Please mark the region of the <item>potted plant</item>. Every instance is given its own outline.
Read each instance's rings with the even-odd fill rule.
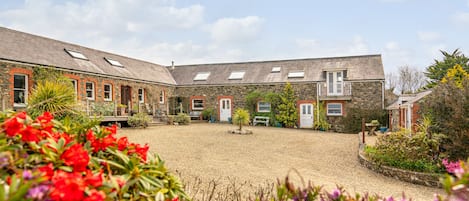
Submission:
[[[125,110],[127,106],[128,105],[123,104],[119,104],[117,105],[118,111],[119,112],[121,113],[118,115],[125,115]]]
[[[215,110],[214,108],[207,108],[202,111],[202,116],[204,120],[210,120],[208,121],[212,122],[212,117],[214,116]]]

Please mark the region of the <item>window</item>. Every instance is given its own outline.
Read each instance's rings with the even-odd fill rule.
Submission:
[[[78,98],[78,81],[74,79],[71,79],[72,86],[75,92],[76,97]]]
[[[94,83],[92,82],[86,82],[86,95],[87,99],[92,100],[96,99],[95,98],[95,90]]]
[[[14,74],[14,106],[26,106],[27,101],[26,103],[28,92],[28,79],[27,75],[18,74]]]
[[[272,72],[273,73],[277,73],[281,71],[281,67],[272,67],[271,73]]]
[[[327,106],[327,115],[332,116],[341,116],[342,114],[342,104],[340,103],[328,103]]]
[[[200,81],[207,80],[208,76],[209,78],[210,72],[199,72],[194,78],[193,80],[196,81]]]
[[[203,110],[204,108],[204,100],[200,99],[193,99],[192,102],[192,110]]]
[[[292,71],[294,72],[289,72],[288,74],[288,78],[303,78],[304,76],[304,71]]]
[[[335,72],[327,72],[327,85],[328,95],[342,95],[343,93],[343,73],[342,71],[339,71]]]
[[[245,72],[246,71],[234,71],[233,73],[232,71],[228,79],[231,80],[239,80],[243,79]]]
[[[257,112],[270,112],[271,110],[271,103],[267,102],[258,102],[257,107]]]
[[[81,53],[79,52],[70,50],[64,49],[71,57],[85,60],[88,60],[88,58]]]
[[[112,93],[113,95],[112,89],[112,85],[110,84],[104,84],[104,100],[107,101],[112,101]]]
[[[138,97],[139,103],[144,103],[144,89],[140,88],[139,90],[138,88]]]
[[[160,93],[160,97],[159,101],[162,105],[165,101],[165,93],[163,89]]]
[[[119,61],[104,57],[105,60],[110,64],[114,66],[120,67],[124,67]]]

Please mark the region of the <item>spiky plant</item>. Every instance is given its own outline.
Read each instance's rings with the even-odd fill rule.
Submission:
[[[248,111],[240,108],[236,110],[233,116],[233,123],[239,125],[239,129],[241,132],[242,128],[242,125],[247,125],[249,122],[250,115]]]
[[[70,83],[63,80],[53,81],[47,80],[43,80],[45,81],[38,82],[36,86],[29,97],[29,104],[27,109],[29,114],[34,118],[40,115],[44,112],[47,111],[57,117],[62,117],[67,114],[71,114],[76,113],[74,108],[76,104],[76,96],[73,88]]]

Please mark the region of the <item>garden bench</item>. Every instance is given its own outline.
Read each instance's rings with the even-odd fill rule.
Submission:
[[[192,119],[201,120],[201,113],[203,112],[199,111],[191,111],[189,114],[189,115],[191,119],[192,121]]]
[[[268,127],[269,123],[270,118],[269,117],[259,116],[255,116],[253,120],[253,126],[258,125],[256,124],[261,123],[265,124],[266,127],[267,125]]]

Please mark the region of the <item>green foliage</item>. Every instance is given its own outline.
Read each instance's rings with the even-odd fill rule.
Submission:
[[[34,118],[46,111],[48,111],[59,119],[60,119],[68,115],[72,115],[78,113],[74,108],[76,105],[76,97],[75,92],[70,83],[66,84],[65,82],[59,81],[55,81],[43,80],[45,81],[38,82],[36,86],[29,97],[27,112]]]
[[[469,158],[469,133],[469,80],[465,76],[461,82],[461,88],[454,80],[450,79],[445,83],[442,82],[432,89],[432,93],[425,98],[422,107],[422,112],[433,117],[433,122],[437,123],[430,127],[430,131],[434,133],[444,133],[447,135],[447,139],[442,142],[442,147],[448,155],[449,159],[456,160],[461,159],[461,160]]]
[[[114,103],[96,103],[92,105],[92,110],[91,115],[104,116],[110,116],[114,115]]]
[[[55,82],[60,82],[62,83],[71,85],[70,79],[64,76],[62,71],[56,70],[51,68],[35,67],[37,68],[33,68],[33,75],[34,79],[36,82],[36,84],[42,82],[46,81]]]
[[[319,115],[319,117],[314,123],[314,129],[323,130],[327,130],[330,128],[330,124],[327,121],[325,106],[325,104],[324,102],[320,102],[318,107],[314,111],[314,116],[316,119]]]
[[[174,122],[176,122],[180,125],[189,125],[191,123],[191,119],[189,115],[185,113],[178,113],[174,118]]]
[[[215,111],[217,111],[213,108],[206,108],[202,111],[202,115],[203,119],[207,120],[211,118],[211,117],[215,115]]]
[[[233,116],[233,124],[239,125],[239,130],[242,130],[242,125],[246,125],[248,124],[250,119],[250,115],[248,111],[244,109],[238,108],[235,112]]]
[[[141,112],[129,117],[127,123],[132,127],[140,127],[144,128],[148,127],[149,123],[151,122],[151,118],[145,113]]]
[[[344,128],[344,132],[349,133],[357,133],[361,131],[362,125],[362,118],[366,118],[365,119],[366,122],[370,122],[372,120],[377,120],[382,123],[384,122],[388,122],[388,118],[385,110],[377,109],[370,109],[352,108],[348,108],[347,110],[347,114],[343,119]]]
[[[431,65],[427,68],[427,72],[425,74],[430,80],[429,84],[427,86],[428,88],[432,88],[436,86],[444,77],[447,73],[449,69],[453,68],[457,64],[461,66],[465,71],[469,71],[469,58],[462,54],[460,50],[458,48],[451,53],[450,53],[440,50],[444,57],[441,61],[435,59],[435,63]]]
[[[280,96],[278,93],[272,92],[262,93],[258,91],[251,91],[245,98],[246,102],[245,107],[248,111],[248,112],[254,116],[265,116],[270,118],[270,123],[273,124],[276,120],[276,114],[278,114],[278,107],[281,101]],[[266,113],[267,112],[257,112],[257,105],[259,101],[263,101],[267,102],[271,104],[271,111]]]
[[[283,91],[280,95],[280,103],[278,106],[278,113],[275,118],[285,126],[289,128],[293,128],[296,124],[297,119],[298,117],[296,105],[297,98],[290,83],[287,83]]]
[[[436,173],[444,172],[439,161],[439,155],[438,148],[444,136],[437,134],[428,135],[424,132],[418,132],[412,135],[410,131],[402,130],[401,131],[392,133],[387,135],[379,136],[376,145],[373,147],[366,147],[365,151],[370,159],[380,164],[414,171]]]

